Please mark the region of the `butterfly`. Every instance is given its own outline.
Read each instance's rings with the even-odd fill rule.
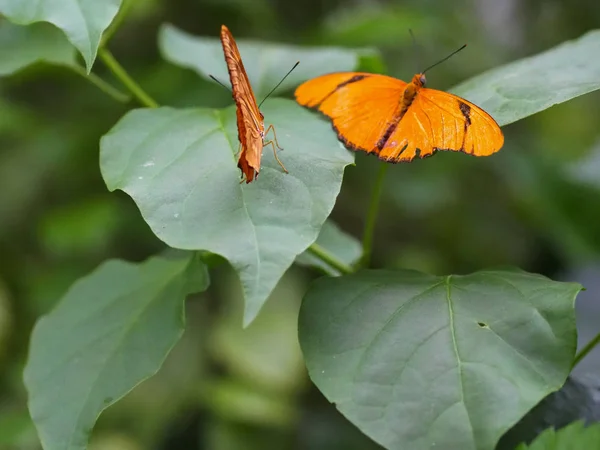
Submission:
[[[288,172],[277,156],[275,145],[281,150],[283,150],[279,145],[273,124],[265,130],[264,117],[261,113],[247,75],[236,43],[230,31],[226,26],[222,24],[220,37],[231,82],[233,98],[236,104],[236,109],[238,136],[240,143],[240,148],[238,160],[238,166],[242,172],[242,182],[245,176],[246,183],[252,182],[259,174],[263,147],[270,144],[273,148],[275,158],[284,171]],[[272,130],[273,132],[274,140],[264,141],[265,136]]]
[[[295,92],[296,101],[303,106],[317,109],[330,118],[338,137],[347,148],[376,154],[382,160],[393,163],[410,161],[418,157],[423,158],[431,156],[438,151],[459,151],[478,156],[487,156],[496,152],[503,146],[504,138],[499,126],[489,114],[469,101],[452,94],[424,87],[426,83],[425,71],[414,75],[410,83],[384,75],[353,72],[326,74],[307,81],[299,86]]]

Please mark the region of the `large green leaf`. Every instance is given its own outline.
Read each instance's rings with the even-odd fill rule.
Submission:
[[[96,56],[102,35],[117,13],[123,0],[0,0],[0,13],[16,24],[27,25],[37,22],[49,22],[62,30],[73,45],[81,52],[89,72],[92,66]],[[40,43],[42,47],[48,44]]]
[[[32,334],[29,358],[24,373],[25,384],[29,394],[29,409],[45,450],[85,450],[92,428],[99,414],[138,384],[156,372],[173,346],[182,334],[184,325],[183,302],[187,293],[203,291],[208,286],[208,276],[204,265],[190,253],[175,256],[152,258],[140,265],[116,260],[108,261],[89,275],[76,282],[53,311],[38,321]]]
[[[516,450],[590,450],[600,448],[600,424],[596,423],[586,427],[582,421],[577,421],[557,431],[551,427],[545,431],[529,445],[523,444],[519,445]]]
[[[594,56],[600,54],[600,30],[590,32],[575,40],[563,43],[558,46],[537,55],[519,60],[492,70],[470,79],[451,90],[480,106],[491,114],[500,125],[506,125],[560,103],[600,88],[600,59]]]
[[[52,25],[44,23],[35,24],[30,26],[18,26],[4,20],[0,22],[0,76],[9,75],[39,61],[60,65],[71,65],[75,63],[75,51],[62,32]]]
[[[293,65],[300,60],[299,65],[281,85],[280,91],[291,88],[305,80],[329,72],[354,69],[359,64],[359,55],[357,51],[328,47],[303,47],[245,40],[237,41],[244,65],[256,96],[260,100],[271,91]],[[164,58],[172,63],[195,70],[199,74],[208,79],[208,75],[213,75],[224,84],[229,85],[229,79],[220,39],[193,36],[167,24],[162,27],[159,34],[159,47]],[[218,36],[221,29],[215,29],[213,35]],[[231,30],[234,35],[236,30]]]
[[[240,173],[236,160],[238,145],[234,107],[219,111],[204,109],[179,110],[168,108],[134,110],[126,115],[101,141],[101,170],[109,190],[120,189],[128,193],[138,205],[144,218],[158,237],[172,247],[186,249],[203,249],[226,257],[240,275],[246,300],[244,323],[251,322],[278,281],[297,256],[316,240],[320,228],[332,209],[341,186],[344,167],[353,161],[353,156],[339,144],[328,123],[288,100],[272,99],[263,106],[266,123],[273,123],[281,146],[286,149],[279,155],[290,174],[285,174],[275,160],[270,147],[265,148],[260,176],[250,184],[240,183]]]
[[[366,271],[345,277],[320,279],[312,285],[304,299],[299,320],[300,341],[312,380],[348,419],[374,440],[389,449],[416,450],[438,448],[449,450],[491,450],[504,432],[545,396],[563,384],[570,370],[576,346],[576,333],[573,305],[575,296],[581,288],[579,284],[554,282],[544,277],[516,271],[484,271],[465,276],[437,277],[411,271]]]

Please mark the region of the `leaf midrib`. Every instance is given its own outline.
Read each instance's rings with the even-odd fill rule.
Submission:
[[[260,248],[256,228],[257,228],[252,219],[247,204],[244,189],[240,183],[239,189],[241,193],[243,209],[251,226],[254,243],[256,259],[256,274],[254,278],[254,285],[252,288],[253,293],[257,291],[260,284],[261,275],[260,274],[261,267]],[[215,113],[219,126],[223,133],[231,149],[234,150],[234,148],[227,132],[220,113],[220,110],[216,110]],[[234,156],[234,163],[235,161],[235,154],[232,150],[232,156]]]
[[[460,394],[461,396],[460,401],[464,406],[465,411],[468,421],[472,436],[473,448],[477,448],[475,435],[469,409],[465,401],[465,396],[462,365],[462,361],[459,354],[454,321],[454,313],[451,295],[451,281],[452,275],[448,275],[445,279],[446,289],[446,297],[448,305],[450,328],[454,352],[456,357],[458,374],[460,389]]]

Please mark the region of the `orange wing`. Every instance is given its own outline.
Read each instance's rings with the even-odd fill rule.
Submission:
[[[361,73],[323,75],[303,84],[296,90],[296,98],[300,104],[310,107],[316,107],[331,119],[340,139],[350,148],[376,154],[382,159],[389,162],[411,161],[416,157],[428,157],[441,150],[460,151],[478,156],[487,156],[497,151],[502,147],[504,140],[501,130],[492,117],[474,104],[454,95],[422,87],[419,73],[410,84],[387,76]]]
[[[311,108],[316,108],[331,119],[339,138],[346,146],[355,150],[378,153],[377,144],[391,124],[392,119],[400,111],[400,105],[398,101],[407,83],[394,78],[376,74],[352,72],[326,74],[310,80],[297,87],[295,96],[298,103]]]
[[[241,150],[239,154],[238,165],[246,179],[247,184],[251,182],[260,171],[260,164],[263,146],[264,124],[264,118],[260,112],[243,64],[238,48],[232,35],[226,26],[222,24],[221,33],[221,40],[232,87],[233,97],[237,107],[236,113],[237,117],[238,136],[241,146]]]
[[[504,138],[499,126],[491,116],[479,107],[455,95],[431,89],[421,88],[410,106],[381,149],[379,157],[384,160],[392,162],[399,162],[410,161],[417,157],[425,158],[432,155],[438,151],[459,151],[477,156],[488,156],[496,152],[503,146]]]

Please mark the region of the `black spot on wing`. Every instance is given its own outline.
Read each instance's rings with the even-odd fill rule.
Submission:
[[[387,142],[396,129],[399,123],[401,118],[399,116],[398,118],[394,118],[394,120],[390,123],[389,124],[385,131],[377,142],[376,145],[377,149],[382,150],[385,146]]]
[[[337,90],[349,84],[360,81],[368,77],[364,74],[359,74],[361,75],[356,75],[345,81],[339,84],[338,85],[335,90]]]
[[[463,128],[463,137],[461,145],[460,151],[465,152],[464,147],[468,128],[471,124],[471,120],[470,116],[471,112],[471,107],[467,104],[458,99],[459,108],[465,120]]]
[[[470,126],[471,124],[470,113],[471,115],[471,107],[467,104],[459,100],[458,102],[459,104],[459,108],[462,114],[465,119],[466,127]]]
[[[320,105],[332,95],[340,89],[348,85],[362,80],[368,77],[369,76],[365,74],[361,74],[359,75],[355,75],[341,83],[340,83],[329,93],[317,103],[316,102],[315,106]]]

